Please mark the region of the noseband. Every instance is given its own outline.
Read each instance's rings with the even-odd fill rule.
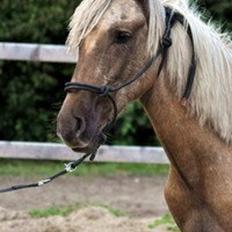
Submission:
[[[65,92],[70,93],[77,91],[86,91],[91,92],[101,97],[105,97],[109,99],[112,105],[113,109],[113,116],[111,122],[108,124],[107,129],[110,129],[114,124],[116,120],[117,114],[117,106],[113,97],[112,94],[117,92],[123,88],[130,85],[143,76],[143,75],[152,65],[158,58],[160,56],[162,57],[157,76],[159,76],[165,63],[167,62],[168,49],[172,46],[171,31],[174,25],[178,22],[185,26],[186,26],[186,21],[183,15],[177,12],[173,12],[170,8],[166,7],[165,9],[166,17],[166,27],[162,38],[160,44],[160,46],[156,54],[147,60],[145,63],[136,73],[131,79],[118,86],[111,86],[107,85],[101,86],[77,82],[67,82],[65,85]],[[188,99],[190,95],[193,84],[196,71],[196,60],[195,55],[194,42],[192,32],[190,27],[187,23],[187,32],[191,41],[192,47],[192,60],[189,69],[187,82],[185,90],[182,97]]]

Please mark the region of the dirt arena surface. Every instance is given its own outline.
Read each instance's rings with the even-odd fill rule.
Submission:
[[[25,213],[21,212],[16,212],[8,211],[4,209],[0,209],[0,224],[1,232],[67,232],[169,232],[163,225],[154,229],[149,229],[149,225],[155,220],[153,219],[135,219],[127,217],[116,217],[109,213],[106,209],[95,207],[88,207],[90,208],[85,208],[72,213],[66,217],[55,216],[53,217],[36,219],[32,218]]]
[[[1,232],[25,232],[29,231],[36,232],[75,232],[144,232],[167,232],[165,228],[161,227],[153,229],[149,229],[149,225],[158,217],[167,212],[167,207],[163,195],[163,190],[166,176],[148,177],[123,176],[111,177],[78,177],[66,176],[43,188],[26,190],[13,193],[2,194],[0,197],[0,224]],[[32,209],[41,209],[53,206],[65,206],[75,204],[87,204],[90,206],[78,209],[66,217],[56,216],[45,218],[33,218],[27,213]],[[0,177],[0,186],[5,186],[30,181],[30,179]],[[102,205],[111,207],[122,211],[126,215],[117,217],[104,207],[97,207],[97,205]]]

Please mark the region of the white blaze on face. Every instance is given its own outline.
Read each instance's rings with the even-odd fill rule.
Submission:
[[[86,40],[85,44],[85,48],[86,54],[90,53],[96,48],[97,44],[97,38],[93,36],[94,37],[90,37],[92,38]]]
[[[112,28],[113,26],[125,23],[130,23],[139,21],[144,19],[144,15],[141,9],[136,1],[132,0],[126,0],[128,1],[122,0],[116,0],[118,1],[113,1],[109,8],[99,23],[100,28],[104,29],[105,30]]]

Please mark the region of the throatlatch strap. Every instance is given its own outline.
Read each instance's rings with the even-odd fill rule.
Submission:
[[[182,15],[178,12],[174,12],[174,16],[175,20],[182,24],[183,26],[187,26],[187,33],[190,39],[192,47],[192,53],[191,62],[188,73],[187,81],[184,93],[183,92],[182,98],[188,99],[190,97],[193,86],[194,81],[196,73],[197,63],[195,49],[194,40],[191,28],[189,24],[187,22],[183,15]],[[169,11],[171,11],[171,9],[167,8],[166,7],[166,12]]]

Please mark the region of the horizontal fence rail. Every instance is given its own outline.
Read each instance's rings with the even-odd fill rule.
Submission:
[[[50,143],[41,143],[19,142],[10,142],[0,141],[0,158],[21,159],[49,160],[75,160],[79,158],[82,154],[74,152],[62,144]],[[163,149],[159,147],[139,147],[117,146],[102,146],[98,151],[96,159],[97,162],[106,162],[141,163],[165,164],[169,164],[168,160]]]
[[[0,42],[0,60],[4,60],[25,61],[50,62],[67,63],[74,63],[77,61],[77,57],[75,57],[70,54],[68,54],[67,49],[68,48],[63,45],[56,45],[36,44],[16,43]]]

